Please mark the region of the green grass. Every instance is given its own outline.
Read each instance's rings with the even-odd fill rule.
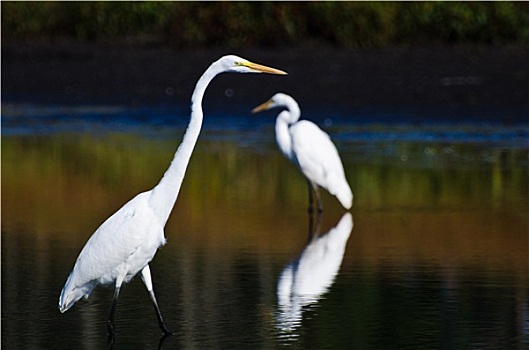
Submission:
[[[321,44],[342,47],[376,47],[402,45],[441,44],[529,44],[529,3],[521,2],[285,2],[46,2],[4,2],[2,6],[2,38],[46,40],[67,38],[83,41],[114,40],[149,40],[176,47],[228,46],[235,48],[247,46],[292,46]]]

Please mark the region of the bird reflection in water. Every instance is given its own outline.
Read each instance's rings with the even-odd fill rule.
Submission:
[[[324,234],[320,234],[320,229],[322,218],[321,214],[313,217],[309,214],[309,232],[307,244],[299,256],[287,265],[280,274],[277,287],[278,306],[279,310],[276,321],[278,329],[286,336],[293,336],[292,332],[301,325],[303,309],[309,305],[317,303],[332,285],[341,265],[347,241],[353,228],[353,222],[352,213],[346,212],[336,226]]]

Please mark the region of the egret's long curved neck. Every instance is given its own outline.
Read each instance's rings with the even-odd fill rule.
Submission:
[[[197,83],[191,99],[191,115],[189,124],[183,138],[182,142],[178,148],[170,165],[158,185],[152,190],[150,202],[155,214],[161,221],[163,227],[168,219],[177,198],[190,159],[201,129],[203,119],[202,100],[207,86],[216,75],[221,72],[220,68],[214,63],[206,70]]]
[[[288,159],[292,160],[293,155],[292,152],[292,148],[291,143],[292,145],[291,137],[289,129],[289,125],[283,118],[277,117],[275,127],[276,138],[277,144],[280,150]]]
[[[282,111],[278,116],[276,120],[275,128],[276,138],[277,143],[281,151],[288,159],[293,160],[292,143],[292,139],[290,133],[289,127],[297,121],[298,121],[301,112],[297,104],[293,103],[286,106],[289,110]]]

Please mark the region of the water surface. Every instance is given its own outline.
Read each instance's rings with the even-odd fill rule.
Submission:
[[[176,334],[162,342],[149,297],[139,278],[123,287],[116,314],[115,349],[178,348],[318,348],[430,349],[434,348],[525,349],[529,344],[528,182],[529,125],[516,116],[517,123],[502,124],[501,118],[477,122],[471,118],[442,118],[435,122],[417,123],[413,117],[402,116],[388,123],[387,111],[340,111],[315,120],[334,138],[355,196],[351,215],[344,211],[334,198],[324,193],[325,211],[318,226],[308,218],[306,184],[297,170],[280,155],[273,138],[274,113],[258,115],[208,115],[177,202],[165,231],[168,243],[158,253],[151,264],[155,289],[166,324]],[[2,344],[7,348],[101,348],[107,346],[106,322],[113,290],[97,288],[87,302],[80,302],[63,315],[57,309],[58,295],[84,243],[104,220],[137,193],[152,188],[164,173],[188,123],[185,109],[150,107],[2,104]]]

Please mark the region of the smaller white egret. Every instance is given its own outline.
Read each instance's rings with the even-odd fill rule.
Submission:
[[[168,169],[157,186],[148,191],[138,194],[105,221],[93,234],[82,249],[70,274],[62,290],[59,300],[59,310],[64,313],[74,305],[79,299],[88,297],[97,285],[114,285],[115,289],[113,300],[107,324],[110,336],[114,334],[114,320],[116,306],[122,284],[130,281],[139,273],[147,288],[154,306],[159,325],[165,335],[171,334],[164,323],[154,292],[149,264],[159,247],[165,244],[164,228],[177,198],[190,159],[201,129],[203,119],[202,100],[207,87],[214,77],[223,72],[287,74],[280,70],[257,64],[237,56],[227,55],[212,63],[199,79],[191,98],[191,115],[188,127]]]
[[[309,212],[313,211],[313,202],[312,193],[315,192],[319,212],[323,212],[323,205],[318,186],[325,188],[328,192],[337,197],[344,208],[348,209],[352,208],[353,195],[346,178],[341,159],[335,146],[328,135],[312,122],[307,120],[298,121],[300,117],[300,109],[296,101],[290,96],[283,93],[276,93],[271,99],[253,109],[251,113],[255,113],[277,107],[282,107],[287,109],[279,113],[275,123],[276,141],[281,151],[287,159],[296,164],[307,180],[309,189]]]

